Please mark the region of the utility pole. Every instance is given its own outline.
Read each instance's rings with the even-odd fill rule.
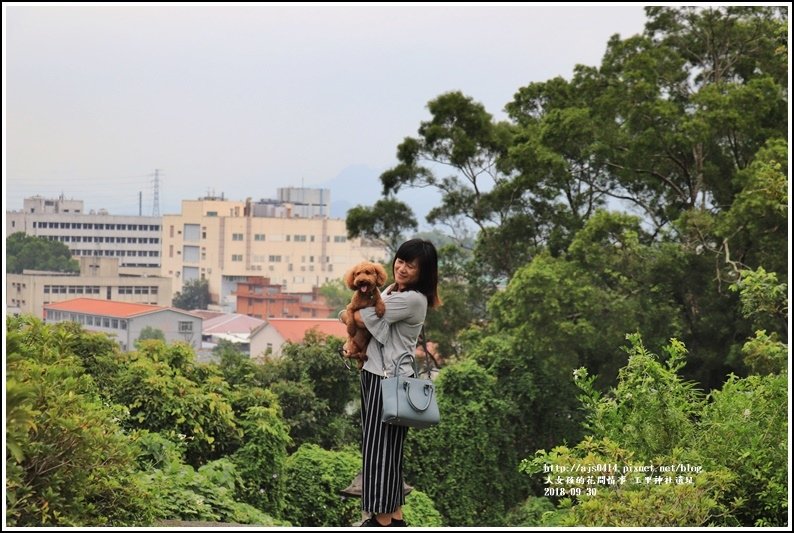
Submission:
[[[153,201],[152,216],[156,217],[160,216],[159,197],[159,169],[155,169]]]

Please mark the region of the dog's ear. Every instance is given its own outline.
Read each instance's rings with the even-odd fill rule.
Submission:
[[[358,264],[347,271],[344,277],[344,282],[347,287],[352,290],[355,290],[356,288],[354,284],[354,277],[356,272],[358,268]]]
[[[385,268],[379,263],[375,263],[376,279],[376,285],[380,287],[380,286],[384,285],[388,277]]]

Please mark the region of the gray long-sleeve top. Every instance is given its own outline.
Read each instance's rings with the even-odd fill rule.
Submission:
[[[380,318],[376,315],[374,307],[368,307],[360,310],[362,319],[373,337],[367,348],[368,359],[362,369],[377,375],[390,377],[394,375],[394,368],[400,357],[406,353],[414,355],[417,342],[427,311],[427,297],[418,291],[390,292],[391,286],[382,291],[382,296],[386,309],[384,316]],[[400,375],[409,376],[413,374],[412,361],[409,357],[402,361]],[[383,346],[382,351],[378,343]]]

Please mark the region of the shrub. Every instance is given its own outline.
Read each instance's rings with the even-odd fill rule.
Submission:
[[[136,477],[135,448],[115,421],[119,413],[117,408],[102,404],[93,381],[68,348],[80,333],[59,325],[49,326],[32,317],[9,317],[7,324],[7,387],[10,393],[7,397],[9,446],[7,450],[6,509],[6,526],[118,526],[144,524],[152,519],[150,496]]]
[[[242,417],[241,425],[244,431],[243,446],[230,457],[236,465],[240,478],[238,493],[243,501],[273,516],[281,516],[284,508],[284,472],[288,446],[290,442],[287,426],[281,417],[278,408],[252,407]]]
[[[348,527],[360,517],[360,501],[342,498],[340,492],[356,475],[361,465],[360,457],[351,451],[328,451],[312,444],[304,444],[287,459],[285,472],[286,482],[286,505],[283,516],[292,523],[304,527]]]

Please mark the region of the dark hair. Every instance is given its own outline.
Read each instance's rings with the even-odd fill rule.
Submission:
[[[419,239],[413,239],[403,243],[397,251],[392,264],[392,274],[394,274],[394,264],[398,258],[404,261],[410,262],[418,258],[419,278],[415,286],[411,288],[420,292],[426,296],[428,301],[428,307],[432,308],[441,305],[441,300],[438,294],[438,258],[436,248],[430,241]]]

